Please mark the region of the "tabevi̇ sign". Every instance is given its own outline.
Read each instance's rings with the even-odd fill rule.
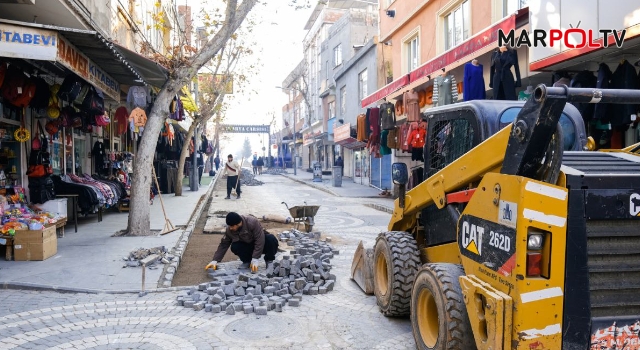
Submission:
[[[56,59],[57,47],[57,32],[37,28],[25,27],[2,23],[0,26],[0,56],[18,58],[53,61]]]
[[[221,131],[228,133],[270,133],[270,125],[234,125],[226,124],[221,126]]]

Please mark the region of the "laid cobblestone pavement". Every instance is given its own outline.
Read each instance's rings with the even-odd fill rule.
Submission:
[[[316,229],[333,238],[333,245],[341,252],[331,260],[337,280],[334,292],[322,295],[305,295],[299,307],[286,306],[281,313],[270,313],[266,316],[238,313],[232,316],[221,313],[197,311],[177,305],[176,298],[180,291],[150,293],[143,297],[133,294],[99,294],[61,293],[46,291],[0,290],[0,297],[3,306],[0,310],[0,349],[275,349],[414,349],[415,345],[408,319],[386,318],[379,311],[373,296],[366,296],[349,277],[351,261],[357,242],[362,239],[371,247],[377,233],[385,229],[389,215],[364,206],[358,199],[337,198],[280,176],[264,175],[260,177],[267,185],[255,187],[242,194],[246,205],[261,208],[275,208],[283,200],[278,193],[283,186],[287,186],[288,196],[294,190],[299,201],[306,200],[309,205],[320,203],[321,207],[316,218]]]

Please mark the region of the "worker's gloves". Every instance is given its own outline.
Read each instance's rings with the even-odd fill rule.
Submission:
[[[214,270],[218,269],[217,268],[217,261],[213,260],[215,261],[211,261],[207,266],[206,264],[205,270],[206,270],[210,268]]]
[[[254,272],[254,273],[258,271],[258,268],[259,260],[254,258],[251,261],[250,267],[252,272]]]

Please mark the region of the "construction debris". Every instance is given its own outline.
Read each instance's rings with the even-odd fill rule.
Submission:
[[[333,290],[336,282],[336,276],[330,273],[331,267],[330,258],[339,253],[328,242],[319,240],[320,233],[306,233],[296,230],[282,232],[278,235],[280,240],[293,248],[287,255],[281,255],[261,273],[253,274],[245,270],[230,268],[229,263],[219,266],[219,270],[210,272],[213,282],[203,283],[184,292],[177,297],[178,305],[208,312],[216,312],[234,315],[237,311],[247,314],[266,315],[269,311],[282,312],[285,306],[299,307],[304,295],[312,295],[325,294]]]
[[[158,247],[148,249],[144,248],[139,248],[131,252],[130,252],[129,256],[123,258],[126,264],[122,267],[137,267],[142,265],[151,266],[158,262],[165,264],[169,264],[173,260],[175,259],[175,256],[169,253],[169,252],[163,245]]]
[[[255,176],[251,170],[244,168],[242,170],[241,180],[240,180],[242,185],[245,186],[257,186],[262,185],[265,183],[256,179],[255,180]]]
[[[281,174],[288,174],[288,172],[286,169],[280,168],[268,168],[270,169],[263,170],[262,174],[278,175]]]

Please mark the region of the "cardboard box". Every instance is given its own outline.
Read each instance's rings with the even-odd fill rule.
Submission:
[[[57,253],[57,238],[55,225],[41,230],[23,230],[17,231],[13,241],[14,249],[14,257],[15,261],[41,261],[53,256]]]

